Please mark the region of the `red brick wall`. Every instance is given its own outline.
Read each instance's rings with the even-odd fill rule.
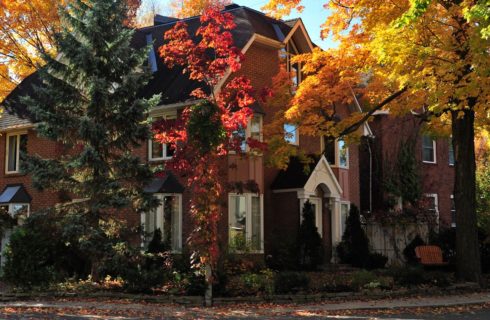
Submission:
[[[6,167],[6,144],[7,134],[5,131],[0,137],[0,190],[3,190],[6,185],[13,184],[23,184],[27,191],[32,196],[31,208],[31,212],[54,205],[60,201],[57,193],[46,191],[40,191],[33,188],[31,178],[28,176],[20,174],[7,174],[5,169]],[[37,137],[37,136],[34,130],[27,130],[27,152],[32,155],[38,155],[44,158],[52,158],[61,153],[61,147],[57,144],[51,141]],[[18,131],[12,131],[13,134]]]
[[[436,144],[436,164],[424,163],[422,160],[422,150],[421,125],[419,119],[412,116],[407,116],[398,118],[386,115],[378,115],[370,124],[374,134],[376,136],[373,147],[374,167],[373,209],[383,210],[382,189],[383,177],[389,172],[389,164],[395,161],[400,143],[408,139],[412,138],[416,139],[415,152],[415,156],[419,164],[421,178],[422,190],[423,194],[437,194],[440,219],[441,226],[449,226],[451,222],[451,212],[450,214],[451,202],[450,197],[454,187],[454,167],[449,165],[449,140],[444,138],[437,139]],[[363,159],[368,160],[365,154]]]

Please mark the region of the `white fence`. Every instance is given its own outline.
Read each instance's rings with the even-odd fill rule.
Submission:
[[[406,246],[418,235],[427,243],[429,234],[429,228],[427,223],[391,224],[368,223],[366,226],[366,233],[370,241],[371,249],[388,257],[388,265],[400,265],[405,263],[403,252]]]

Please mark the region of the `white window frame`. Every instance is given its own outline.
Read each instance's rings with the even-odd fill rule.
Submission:
[[[295,44],[291,39],[286,45],[286,62],[287,72],[291,73],[292,71],[292,67],[291,58],[299,54],[299,50],[298,50],[296,45]],[[298,66],[297,75],[295,75],[297,78],[297,84],[295,85],[293,84],[292,90],[294,94],[302,81],[302,65],[299,61],[297,64]]]
[[[11,132],[6,134],[6,140],[5,144],[6,148],[5,157],[5,173],[8,174],[16,174],[20,172],[20,149],[21,145],[20,144],[22,135],[27,135],[27,131],[18,131],[16,132]],[[16,143],[17,144],[16,149],[17,154],[16,155],[16,170],[10,171],[9,172],[8,164],[10,155],[9,152],[9,138],[13,136],[17,136]]]
[[[260,121],[260,125],[259,123],[260,129],[260,134],[259,141],[263,143],[263,116],[262,114],[254,113],[254,114],[248,121],[247,126],[245,130],[244,144],[245,148],[240,148],[242,153],[246,153],[250,152],[250,149],[247,143],[247,139],[251,137],[251,127],[253,118],[258,118]],[[235,150],[233,150],[228,153],[232,154],[236,154]]]
[[[289,123],[284,123],[283,127],[284,133],[284,138],[287,143],[292,145],[299,146],[299,128],[297,124]],[[285,128],[287,125],[295,127],[295,129],[294,140],[289,139],[289,141],[286,137],[286,134],[290,134],[292,132],[286,131],[286,128]]]
[[[27,206],[27,212],[26,217],[29,217],[30,215],[30,204],[28,203],[10,203],[2,205],[9,208],[7,209],[10,216],[11,215],[13,218],[13,207],[17,205]]]
[[[437,162],[437,155],[436,146],[437,148],[436,140],[428,136],[422,136],[422,159],[423,163],[434,164],[438,163]],[[433,157],[434,161],[430,161],[424,160],[424,153],[425,149],[424,142],[424,137],[427,137],[431,139],[432,140],[433,150]]]
[[[439,225],[439,221],[440,217],[439,212],[438,195],[439,194],[433,193],[428,193],[424,194],[424,197],[429,198],[434,198],[435,211],[436,215],[436,221],[437,225]]]
[[[178,220],[179,224],[178,229],[177,242],[178,248],[171,248],[172,253],[182,253],[182,229],[183,217],[182,194],[178,193],[155,193],[154,196],[160,200],[160,205],[156,208],[155,208],[157,216],[157,227],[155,228],[160,228],[163,236],[164,226],[164,221],[163,217],[164,213],[164,205],[163,201],[166,196],[170,196],[177,197],[179,210],[178,213]],[[141,223],[143,227],[143,232],[141,244],[142,248],[147,246],[147,240],[145,237],[147,232],[146,221],[146,212],[141,213]]]
[[[163,146],[163,153],[162,157],[153,157],[153,138],[154,140],[153,136],[152,138],[148,140],[148,160],[152,162],[155,161],[166,161],[172,159],[172,156],[168,156],[167,153],[168,148],[168,144],[162,144]],[[159,112],[155,112],[151,114],[151,118],[156,118],[161,117],[165,119],[172,118],[177,118],[177,111],[175,110],[173,111]]]
[[[454,228],[456,227],[456,220],[453,221],[453,212],[454,210],[454,215],[456,218],[456,210],[455,206],[453,211],[453,207],[452,204],[454,201],[454,195],[452,194],[450,195],[451,203],[450,211],[451,215],[451,227]]]
[[[335,163],[331,164],[329,163],[332,168],[336,168],[349,169],[350,157],[350,148],[345,144],[345,140],[341,139],[336,139],[334,145],[334,155]],[[346,159],[347,157],[346,165],[340,165],[340,150],[339,146],[340,140],[344,141],[345,146],[346,150]],[[320,142],[321,142],[321,147],[322,153],[324,153],[326,149],[324,138],[322,138]]]
[[[340,201],[340,218],[339,220],[341,236],[342,237],[345,231],[347,224],[347,220],[349,216],[350,212],[351,203],[347,201]],[[344,224],[342,224],[342,206],[347,206],[347,210],[345,218]]]
[[[230,221],[231,221],[232,212],[231,201],[232,197],[241,196],[245,197],[246,218],[245,231],[245,236],[247,244],[252,242],[252,197],[259,197],[260,206],[261,222],[261,226],[260,231],[261,235],[260,248],[259,250],[252,250],[248,252],[237,251],[237,253],[264,253],[264,213],[263,194],[251,193],[229,193],[228,196],[228,243],[230,244],[232,240],[229,231],[231,227]]]

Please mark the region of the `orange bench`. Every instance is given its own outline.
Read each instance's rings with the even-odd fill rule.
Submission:
[[[444,266],[448,265],[448,262],[444,262],[441,248],[437,246],[431,245],[425,245],[423,246],[419,246],[415,248],[416,257],[422,265],[427,266]]]

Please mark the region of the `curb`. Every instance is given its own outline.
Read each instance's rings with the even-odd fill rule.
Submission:
[[[258,304],[262,303],[281,304],[302,304],[309,303],[349,301],[374,301],[386,299],[407,298],[417,296],[431,297],[440,296],[454,296],[472,293],[482,293],[490,291],[480,288],[477,284],[466,283],[442,289],[436,288],[419,288],[390,291],[366,290],[358,292],[325,293],[311,294],[295,294],[263,296],[227,297],[217,297],[213,299],[213,306],[219,306],[237,304]],[[127,300],[135,302],[143,302],[159,304],[174,304],[189,307],[196,307],[204,305],[204,298],[200,296],[147,295],[135,294],[105,292],[87,293],[45,292],[43,293],[6,293],[0,294],[0,303],[15,302],[33,300],[40,300],[66,298],[91,298]]]

